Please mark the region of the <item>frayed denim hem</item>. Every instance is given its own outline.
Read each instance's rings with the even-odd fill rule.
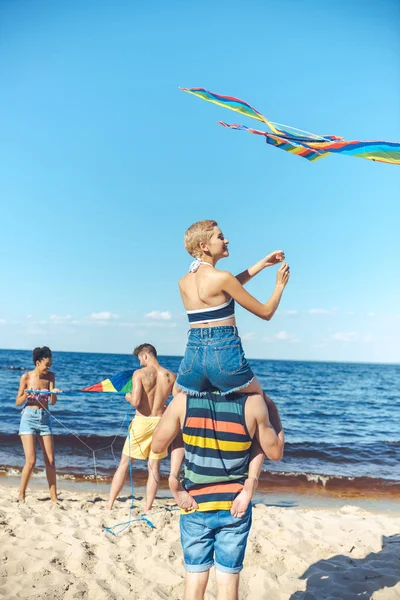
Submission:
[[[205,397],[209,395],[211,393],[217,394],[221,394],[221,392],[217,391],[211,391],[199,392],[198,390],[194,390],[187,388],[183,386],[177,381],[177,386],[179,386],[180,390],[181,391],[191,396],[196,397]]]
[[[243,389],[251,384],[255,378],[255,376],[253,376],[248,382],[242,385],[224,392],[220,392],[223,393],[225,395],[227,395],[233,393],[242,391]]]
[[[254,375],[249,381],[237,387],[227,390],[228,391],[214,390],[200,392],[197,390],[193,390],[181,385],[177,380],[177,384],[182,392],[194,397],[206,397],[210,394],[223,395],[228,395],[237,392],[239,392],[251,384],[255,378]]]

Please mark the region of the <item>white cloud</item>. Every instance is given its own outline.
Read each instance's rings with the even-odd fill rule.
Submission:
[[[306,311],[310,314],[333,314],[337,312],[338,310],[338,308],[327,309],[319,308],[313,308]]]
[[[0,325],[2,325],[6,324],[6,320],[4,319],[0,319]]]
[[[53,314],[48,318],[54,323],[61,323],[69,321],[72,319],[71,315],[60,316],[58,315]]]
[[[353,331],[348,332],[342,331],[344,332],[336,332],[336,333],[332,335],[332,340],[342,342],[350,342],[355,341],[359,339],[359,335],[357,332]]]
[[[242,335],[241,334],[241,339],[245,341],[249,341],[253,340],[256,334],[253,332],[249,332]]]
[[[106,321],[119,319],[119,315],[107,311],[97,313],[93,313],[90,315],[90,319],[96,321]]]
[[[287,340],[292,338],[293,336],[287,332],[286,331],[283,331],[279,332],[275,335],[276,339],[281,340]]]
[[[376,313],[374,312],[368,312],[367,315],[369,317],[375,317],[376,315]]]
[[[162,321],[171,320],[172,318],[172,314],[168,311],[151,311],[145,315],[145,318],[147,318],[158,321]]]
[[[30,335],[41,335],[46,333],[46,331],[42,329],[37,328],[33,326],[34,327],[29,327],[26,331],[27,334]]]
[[[279,311],[278,315],[279,314],[281,315],[292,316],[297,315],[299,311],[297,310],[282,310],[284,311]]]
[[[177,323],[172,321],[158,321],[154,320],[154,321],[143,322],[139,325],[144,328],[174,328],[177,326]]]
[[[271,337],[266,337],[265,336],[264,341],[270,342],[283,341],[287,341],[291,343],[296,343],[300,341],[300,337],[299,339],[295,334],[291,334],[285,331],[281,331]]]
[[[26,319],[30,319],[33,317],[31,316],[33,315],[29,314],[27,316],[26,314]]]

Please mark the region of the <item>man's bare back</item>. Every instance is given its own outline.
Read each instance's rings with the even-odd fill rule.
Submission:
[[[130,426],[128,435],[122,452],[120,464],[113,478],[109,499],[107,503],[107,509],[111,510],[115,500],[123,487],[129,465],[133,459],[148,460],[148,478],[146,490],[145,513],[151,509],[158,488],[160,477],[160,460],[167,456],[167,452],[157,455],[151,452],[151,444],[153,433],[165,410],[165,404],[173,389],[176,378],[175,374],[164,368],[159,364],[155,347],[147,342],[135,347],[133,354],[138,358],[141,368],[133,372],[132,379],[132,392],[126,394],[125,398],[136,410],[136,414]]]
[[[138,398],[136,406],[136,414],[143,416],[162,416],[165,410],[166,401],[171,393],[176,379],[176,375],[170,371],[164,368],[157,362],[157,364],[144,367],[134,372],[132,379],[133,385],[132,396]]]

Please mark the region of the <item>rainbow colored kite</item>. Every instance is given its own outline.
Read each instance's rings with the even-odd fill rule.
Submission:
[[[85,388],[80,391],[84,392],[103,392],[126,393],[130,393],[132,390],[132,377],[134,370],[128,370],[117,373],[115,376],[105,379],[91,386]]]
[[[183,91],[189,93],[209,102],[219,105],[264,123],[268,126],[271,132],[259,130],[236,124],[230,125],[220,121],[218,123],[230,129],[244,131],[265,137],[267,143],[286,151],[300,156],[310,161],[314,161],[334,153],[338,153],[390,164],[400,165],[400,143],[383,141],[347,141],[338,136],[318,135],[269,121],[260,113],[246,102],[233,97],[217,95],[202,88],[179,88]]]

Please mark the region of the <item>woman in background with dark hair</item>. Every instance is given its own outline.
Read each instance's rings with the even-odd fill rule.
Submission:
[[[33,361],[35,365],[35,369],[22,375],[16,401],[17,406],[24,405],[21,416],[19,432],[25,455],[25,463],[21,476],[21,482],[19,494],[19,501],[24,501],[27,486],[36,462],[36,437],[38,437],[44,459],[51,500],[57,503],[56,478],[53,437],[51,426],[50,414],[48,410],[48,404],[54,405],[56,401],[56,395],[39,393],[44,391],[53,392],[60,392],[55,386],[55,376],[50,370],[52,362],[52,354],[50,348],[45,347],[33,349]],[[25,392],[30,389],[36,392]]]

